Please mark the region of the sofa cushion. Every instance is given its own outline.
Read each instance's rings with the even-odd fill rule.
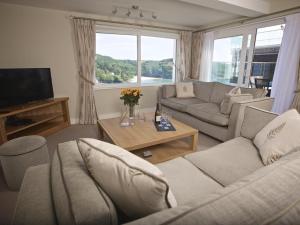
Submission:
[[[176,86],[174,85],[163,85],[162,88],[162,97],[165,98],[176,97]]]
[[[260,158],[260,156],[257,150],[250,140],[245,138],[239,137],[216,146],[206,151],[202,151],[186,155],[185,158],[191,162],[206,174],[214,179],[223,185],[226,186],[235,182],[241,178],[252,173],[258,169],[264,166]]]
[[[260,154],[265,165],[270,164],[279,159],[279,158],[293,150],[300,145],[299,132],[300,134],[300,117],[297,111],[294,109],[286,112],[279,116],[274,119],[263,128],[256,136],[254,140],[254,144],[256,145],[260,152]]]
[[[196,205],[180,206],[173,209],[167,210],[133,222],[126,225],[160,225],[164,224],[173,225],[179,225],[183,224],[194,225],[222,225],[238,225],[242,224],[253,225],[262,224],[275,225],[284,225],[299,224],[300,219],[300,215],[299,211],[300,207],[300,152],[297,152],[290,155],[289,159],[282,159],[269,166],[264,167],[256,171],[252,174],[210,196]]]
[[[92,176],[96,181],[106,192],[122,212],[124,212],[130,219],[134,219],[146,216],[152,213],[165,209],[177,206],[176,201],[163,174],[156,166],[141,158],[118,146],[95,139],[85,138],[79,140],[78,145],[88,169]]]
[[[44,164],[37,166],[31,167],[27,169],[24,177],[20,191],[18,195],[18,199],[16,204],[15,213],[11,224],[16,225],[26,224],[35,225],[53,225],[57,224],[54,210],[51,197],[50,173],[49,164]],[[1,204],[5,204],[5,203],[1,201]]]
[[[96,185],[94,181],[90,176],[86,168],[78,148],[76,141],[70,141],[58,145],[58,150],[55,152],[51,166],[51,174],[52,194],[57,220],[59,224],[66,225],[70,225],[74,224],[78,225],[82,224],[86,225],[107,224],[118,224],[118,219],[116,210],[113,203],[100,187]]]
[[[224,188],[221,185],[209,177],[207,176],[196,167],[192,163],[185,159],[181,157],[175,159],[164,162],[157,165],[159,169],[163,172],[167,179],[174,194],[177,201],[178,205],[183,205],[188,203],[197,202],[201,199],[205,198],[208,194],[212,193],[219,189]]]
[[[195,81],[194,83],[193,81],[194,86],[194,90],[195,96],[196,97],[205,102],[209,102],[210,101],[210,97],[213,89],[213,87],[215,83],[213,82],[209,82]]]
[[[254,98],[259,98],[266,97],[266,96],[268,92],[266,89],[249,88],[247,88],[241,87],[241,90],[242,94],[252,94]]]
[[[244,118],[243,122],[242,123],[241,130],[240,132],[241,136],[249,139],[254,139],[257,133],[267,124],[271,121],[278,116],[277,114],[267,111],[252,107],[247,106],[245,109]]]
[[[202,103],[204,102],[197,98],[169,98],[167,99],[161,99],[161,104],[168,107],[182,112],[186,112],[188,106],[194,104]]]
[[[250,94],[239,94],[237,95],[225,94],[225,96],[222,102],[221,103],[220,108],[220,112],[223,114],[229,115],[231,113],[232,107],[234,103],[240,102],[253,99],[253,96]]]
[[[210,102],[220,104],[224,98],[225,94],[229,92],[230,90],[234,88],[234,86],[227,85],[220,83],[216,82],[213,88],[210,100]]]
[[[197,104],[189,105],[186,110],[186,112],[195,117],[203,121],[207,122],[220,126],[227,126],[229,121],[229,116],[221,113],[220,111],[220,107],[218,104],[210,103],[200,103],[202,104]]]
[[[191,82],[178,82],[180,83],[176,83],[176,94],[177,98],[188,98],[195,97],[193,83]]]

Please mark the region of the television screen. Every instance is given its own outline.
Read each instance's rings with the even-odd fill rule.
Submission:
[[[51,76],[50,68],[27,68],[23,69],[0,69],[0,108],[24,103],[39,100],[47,99],[53,97],[53,90]]]

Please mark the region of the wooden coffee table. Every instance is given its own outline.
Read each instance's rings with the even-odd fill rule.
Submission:
[[[152,163],[157,163],[169,160],[192,152],[196,150],[198,143],[198,130],[191,127],[174,119],[169,119],[177,131],[158,132],[155,127],[152,120],[153,115],[146,115],[146,120],[136,120],[134,126],[126,127],[120,127],[120,118],[116,118],[99,120],[98,123],[101,139],[107,140],[114,144],[115,144],[142,157],[143,157],[143,151],[150,150],[153,156],[144,158]]]

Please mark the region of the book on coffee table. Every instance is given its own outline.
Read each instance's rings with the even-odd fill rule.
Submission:
[[[174,127],[170,121],[162,119],[160,122],[161,123],[154,123],[155,126],[158,132],[172,131],[176,131],[175,127]]]

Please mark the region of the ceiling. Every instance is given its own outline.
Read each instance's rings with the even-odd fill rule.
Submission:
[[[154,21],[166,24],[182,26],[193,28],[198,28],[205,25],[222,23],[226,22],[230,22],[237,19],[245,17],[254,17],[268,14],[286,9],[300,6],[300,0],[217,0],[0,0],[0,2],[46,8],[64,10],[68,11],[95,14],[112,18],[112,12],[114,6],[130,8],[133,5],[139,5],[141,9],[154,11],[158,18]],[[126,18],[125,13],[120,14],[118,13],[115,17]]]

